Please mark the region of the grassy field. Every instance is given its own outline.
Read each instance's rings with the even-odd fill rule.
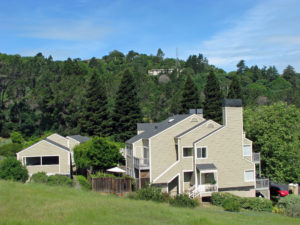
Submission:
[[[269,213],[260,213],[249,211],[245,211],[237,213],[226,212],[219,208],[215,207],[200,207],[193,209],[174,208],[166,204],[134,200],[110,195],[105,195],[69,188],[49,186],[38,184],[24,184],[4,181],[0,181],[0,225],[14,224],[19,225],[33,225],[40,224],[45,225],[49,224],[62,225],[90,225],[99,224],[103,225],[122,224],[138,225],[149,224],[187,224],[191,225],[196,224],[202,225],[219,224],[229,225],[240,224],[259,224],[264,225],[271,224],[273,225],[300,224],[300,219],[286,217]]]

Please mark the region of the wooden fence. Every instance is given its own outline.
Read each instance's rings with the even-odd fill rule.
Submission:
[[[132,191],[132,184],[131,179],[125,178],[119,178],[107,177],[105,178],[92,178],[92,190],[94,191],[108,193],[113,193],[120,194],[127,193]]]

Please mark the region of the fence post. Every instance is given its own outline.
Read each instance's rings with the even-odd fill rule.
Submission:
[[[112,193],[114,193],[114,178],[110,178],[112,179]]]
[[[94,179],[92,178],[91,180],[92,190],[93,192],[95,188],[94,187]]]

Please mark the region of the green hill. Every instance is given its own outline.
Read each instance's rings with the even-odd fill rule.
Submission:
[[[136,224],[140,225],[147,224],[209,224],[263,224],[265,225],[270,224],[274,225],[278,224],[300,224],[300,219],[291,218],[270,213],[260,213],[249,211],[245,211],[237,213],[226,212],[219,208],[209,207],[200,207],[193,209],[174,208],[166,204],[133,200],[121,197],[90,192],[64,187],[49,186],[36,184],[24,184],[4,181],[0,181],[0,225],[14,224],[31,225],[41,224],[45,225],[49,224],[62,225],[70,224],[74,225],[79,224],[91,225],[96,224],[128,224],[132,225]]]

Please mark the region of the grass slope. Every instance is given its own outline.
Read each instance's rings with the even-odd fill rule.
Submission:
[[[193,209],[174,208],[167,205],[151,202],[131,200],[126,198],[122,198],[111,195],[103,195],[96,193],[83,191],[65,187],[48,186],[39,184],[23,184],[15,182],[0,181],[0,225],[16,224],[21,225],[27,224],[33,225],[40,224],[45,225],[49,224],[62,225],[71,224],[69,225],[83,224],[87,225],[100,224],[124,224],[137,225],[150,224],[187,224],[191,225],[196,224],[202,225],[219,224],[264,224],[262,225],[270,224],[274,225],[278,224],[300,224],[300,219],[286,217],[269,213],[260,213],[248,211],[237,213],[226,212],[218,208],[213,209],[200,207]]]

